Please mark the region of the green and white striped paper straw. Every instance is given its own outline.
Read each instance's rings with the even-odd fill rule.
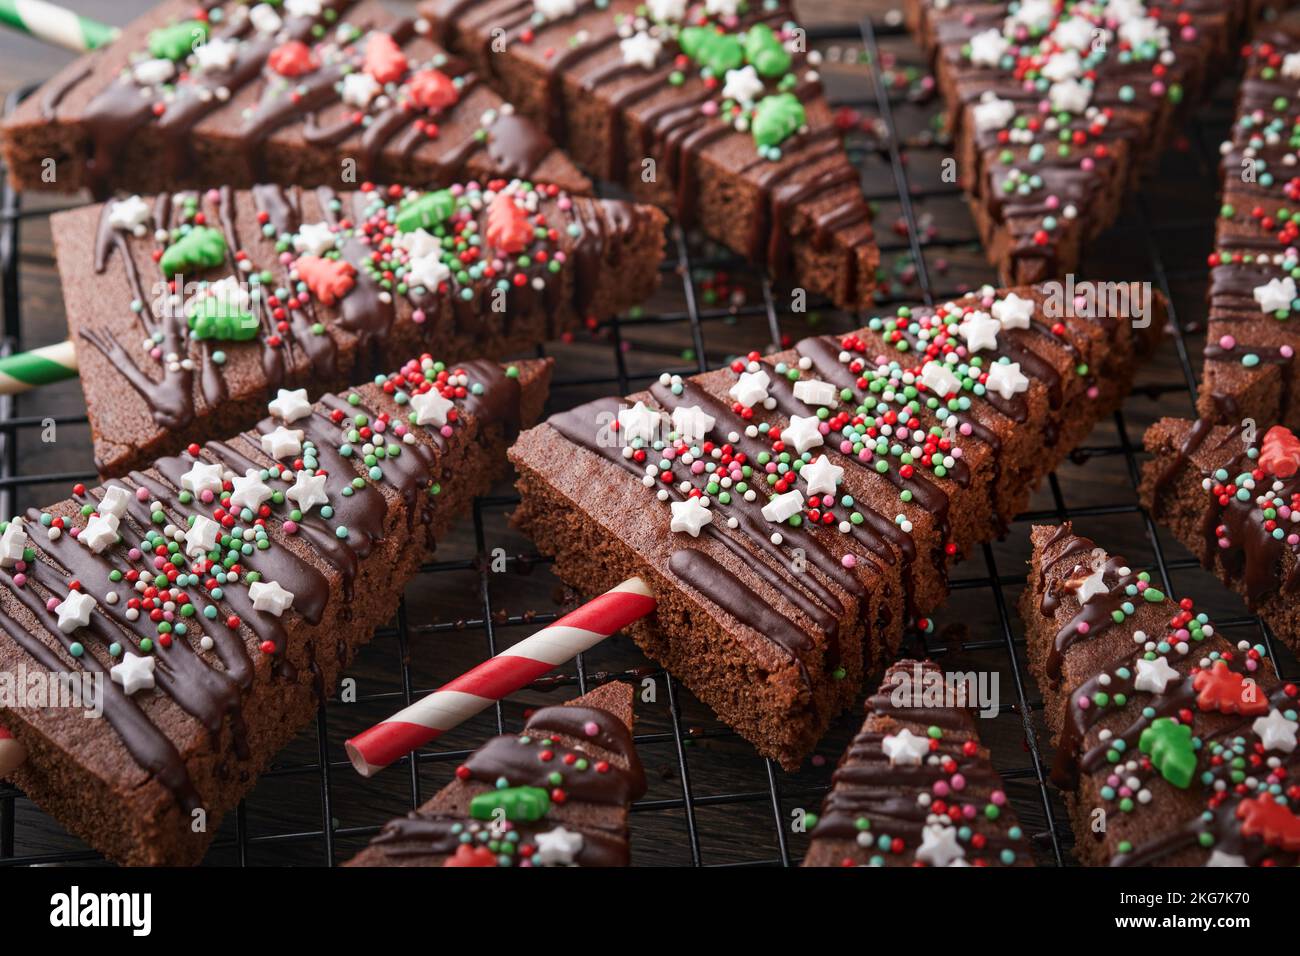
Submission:
[[[76,377],[79,373],[75,348],[71,341],[65,341],[57,344],[7,356],[0,357],[0,394],[6,395],[15,394],[39,386]]]
[[[86,52],[107,44],[117,37],[120,31],[116,28],[82,16],[64,8],[39,0],[0,0],[0,23],[11,27],[50,43],[78,52]]]

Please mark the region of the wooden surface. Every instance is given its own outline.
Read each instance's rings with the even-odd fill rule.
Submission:
[[[484,580],[493,612],[502,619],[561,610],[565,595],[545,566],[515,559],[506,573],[479,575],[475,564],[498,547],[510,556],[531,554],[530,544],[507,527],[508,504],[488,502],[481,508],[483,539],[477,542],[470,520],[440,544],[439,559],[452,567],[425,575],[408,589],[404,613],[410,641],[385,628],[352,669],[361,703],[330,703],[324,724],[330,805],[323,805],[318,731],[306,730],[263,779],[238,817],[228,820],[208,861],[213,864],[320,864],[345,860],[385,819],[404,812],[451,777],[457,750],[473,747],[499,728],[492,713],[445,736],[414,772],[405,765],[365,782],[346,765],[341,741],[401,706],[404,690],[430,690],[489,654],[480,590]],[[790,775],[770,767],[679,686],[674,689],[686,738],[680,751],[672,731],[670,687],[625,638],[615,638],[586,656],[587,672],[646,670],[637,731],[651,790],[633,815],[633,860],[643,865],[771,863],[781,860],[780,831],[792,859],[800,857],[807,838],[794,830],[800,811],[815,811],[841,749],[859,723],[858,713],[845,715],[802,771]],[[1230,116],[1230,86],[1225,86],[1213,107],[1200,111],[1185,150],[1172,154],[1087,263],[1086,277],[1153,279],[1157,256],[1172,276],[1170,291],[1198,368],[1205,274],[1215,204],[1213,150]],[[617,376],[616,354],[632,376],[695,368],[684,281],[705,304],[704,343],[709,365],[771,341],[760,288],[751,280],[698,267],[689,276],[671,271],[643,314],[667,318],[623,325],[621,352],[607,333],[547,348],[559,359],[558,381]],[[923,93],[916,48],[904,37],[881,40],[882,59],[913,192],[947,189],[949,196],[917,198],[916,210],[926,235],[942,241],[927,248],[926,262],[937,298],[992,280],[962,200],[940,181],[939,105]],[[1001,542],[955,569],[953,597],[925,646],[912,639],[908,651],[935,654],[948,669],[996,671],[1004,704],[1015,705],[1016,685],[1008,643],[1024,661],[1015,609],[1028,555],[1028,522],[1020,521]],[[1133,476],[1118,449],[1125,441],[1139,447],[1144,426],[1159,414],[1192,414],[1186,392],[1156,393],[1184,380],[1171,342],[1141,375],[1143,388],[1124,407],[1124,431],[1106,421],[1032,504],[1048,521],[1063,506],[1136,505]],[[877,121],[871,75],[851,37],[828,46],[825,72],[831,97],[867,111],[850,141],[863,163],[867,193],[879,197],[878,222],[893,298],[920,299],[890,167]],[[45,219],[38,215],[24,221],[21,240],[22,344],[26,347],[61,340],[66,330]],[[1042,863],[1054,862],[1041,793],[1032,768],[1020,714],[1011,707],[981,727]],[[69,476],[25,484],[17,492],[14,510],[63,498],[74,474],[90,472],[91,456],[84,424],[59,425],[56,442],[43,442],[38,427],[18,430],[18,458],[22,474]],[[1076,520],[1077,529],[1141,566],[1154,558],[1142,516],[1131,511]],[[52,73],[67,56],[8,33],[0,35],[0,85],[8,89]],[[15,852],[26,858],[85,850],[25,799],[17,797]],[[1210,613],[1225,619],[1243,616],[1241,603],[1210,577],[1195,568],[1174,574],[1173,594],[1195,596]],[[20,398],[15,413],[22,417],[77,416],[84,411],[76,381]],[[778,317],[784,337],[854,328],[852,317],[828,313]],[[567,683],[514,698],[504,707],[503,727],[518,728],[525,707],[573,695],[577,689]],[[69,5],[119,24],[147,3],[97,0]],[[616,385],[561,386],[552,394],[552,411],[616,390]],[[740,288],[749,306],[728,314],[729,296],[710,304],[720,282]],[[522,621],[495,629],[497,649],[532,632]],[[819,10],[863,10],[863,3],[803,3],[806,22]],[[1061,842],[1070,842],[1058,797],[1050,794]],[[327,818],[334,831],[332,857],[321,830]],[[1049,751],[1038,712],[1033,712],[1041,749]],[[408,663],[413,688],[403,688],[402,662]],[[1187,557],[1165,536],[1167,556]],[[1033,708],[1040,698],[1026,679]],[[1258,637],[1248,626],[1232,632]]]

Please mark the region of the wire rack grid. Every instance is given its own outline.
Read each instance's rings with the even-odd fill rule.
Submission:
[[[349,857],[385,820],[422,803],[484,736],[513,727],[520,702],[506,701],[454,739],[462,748],[414,753],[368,790],[354,778],[340,746],[349,734],[438,686],[420,658],[448,656],[444,680],[558,616],[558,611],[507,611],[529,587],[531,597],[556,587],[529,572],[548,562],[531,552],[505,553],[504,518],[517,499],[509,492],[476,499],[470,529],[428,565],[361,660],[389,681],[369,681],[353,707],[322,702],[315,722],[269,771],[220,832],[208,859],[223,863],[292,862],[333,865]],[[1152,557],[1168,593],[1179,593],[1172,578],[1201,573],[1193,558],[1169,548],[1136,498],[1139,465],[1132,422],[1156,414],[1193,414],[1197,322],[1180,320],[1174,302],[1196,301],[1205,279],[1204,259],[1170,251],[1169,240],[1204,235],[1209,217],[1153,218],[1153,202],[1141,194],[1112,233],[1128,267],[1170,298],[1173,322],[1171,373],[1142,389],[1102,432],[1102,441],[1075,450],[1067,477],[1055,472],[1009,533],[1013,546],[985,545],[955,570],[950,607],[937,614],[938,631],[909,634],[905,652],[988,668],[1008,682],[1004,702],[985,735],[1041,864],[1069,865],[1071,840],[1059,796],[1047,781],[1048,753],[1037,692],[1027,675],[1013,592],[1022,585],[1028,524],[1066,520],[1124,529],[1119,535]],[[631,815],[634,862],[700,865],[795,865],[808,841],[799,820],[821,802],[836,756],[859,722],[856,713],[843,718],[806,769],[791,775],[760,758],[669,676],[616,638],[521,695],[533,704],[553,693],[580,693],[609,679],[630,680],[642,688],[637,743],[652,776],[651,791]],[[992,277],[972,236],[958,187],[928,173],[926,164],[945,156],[945,143],[925,118],[936,111],[916,50],[895,22],[865,20],[810,28],[810,41],[825,52],[828,73],[850,66],[828,93],[839,109],[867,114],[848,142],[878,216],[882,254],[895,264],[878,305],[939,301]],[[551,349],[561,354],[551,408],[566,408],[598,393],[633,391],[668,366],[687,374],[715,367],[764,335],[776,347],[815,319],[783,311],[769,282],[730,256],[672,228],[663,283],[675,301],[612,320],[590,342]],[[27,413],[27,400],[0,396],[0,515],[57,497],[53,489],[94,476],[91,471],[34,467],[45,459],[19,450],[22,436],[49,423],[51,416]],[[14,788],[0,783],[0,865],[94,863],[99,857],[59,831]],[[49,211],[29,208],[6,184],[0,197],[5,352],[22,348],[24,329],[18,283],[22,224]],[[1180,176],[1212,201],[1216,189],[1215,130],[1230,114],[1230,98],[1220,97],[1196,119]],[[1220,628],[1253,633],[1273,651],[1273,637],[1259,620],[1234,608],[1217,618]],[[854,316],[830,315],[817,330],[848,330],[861,323]],[[85,425],[84,413],[52,416],[58,427]],[[734,281],[752,293],[742,300],[715,292]],[[970,276],[944,288],[935,276]],[[946,623],[970,618],[969,628]]]

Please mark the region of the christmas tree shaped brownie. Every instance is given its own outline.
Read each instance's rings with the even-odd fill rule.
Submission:
[[[1154,518],[1169,527],[1181,543],[1246,601],[1290,647],[1300,652],[1300,470],[1300,439],[1280,425],[1263,432],[1238,427],[1216,426],[1207,418],[1196,422],[1167,418],[1149,427],[1144,442],[1153,459],[1143,467],[1142,500]]]
[[[652,583],[657,612],[628,629],[642,647],[767,756],[794,768],[858,691],[865,665],[893,661],[906,620],[932,612],[946,597],[948,564],[994,536],[1025,506],[1032,488],[1127,392],[1137,364],[1159,334],[1161,303],[1152,302],[1152,322],[1141,330],[1118,316],[1050,318],[1056,309],[1044,288],[988,289],[934,309],[903,308],[851,334],[813,337],[775,355],[748,354],[722,369],[686,379],[666,374],[646,392],[598,401],[560,414],[522,435],[510,453],[520,472],[521,505],[515,517],[567,583],[592,596],[635,574]]]
[[[942,669],[931,661],[902,660],[888,669],[877,693],[868,698],[866,722],[843,756],[812,832],[812,842],[803,866],[969,866],[1032,865],[1028,843],[986,750],[980,743],[971,701],[959,696],[965,685],[946,685]],[[933,685],[952,694],[932,703]]]
[[[550,366],[540,359],[505,367],[481,360],[453,366],[424,356],[373,382],[309,404],[300,393],[280,392],[266,419],[248,431],[205,444],[94,489],[77,485],[68,500],[0,522],[0,668],[6,673],[74,673],[102,681],[102,719],[89,720],[77,709],[28,704],[6,708],[4,723],[30,756],[10,777],[35,803],[105,856],[127,864],[193,864],[202,857],[224,814],[236,806],[280,748],[311,719],[359,648],[392,614],[399,597],[447,526],[504,471],[506,446],[518,429],[535,420],[545,398]]]
[[[386,825],[370,846],[350,861],[348,866],[626,866],[629,861],[627,823],[629,805],[646,793],[646,779],[632,739],[634,689],[629,685],[612,682],[562,705],[542,708],[529,717],[520,733],[495,737],[472,754],[456,769],[456,779],[417,810]]]
[[[1144,3],[1139,0],[1016,0],[909,0],[905,11],[920,43],[933,57],[937,81],[950,110],[958,170],[989,258],[1007,283],[1036,282],[1076,272],[1082,247],[1116,219],[1126,192],[1171,139],[1180,104],[1197,96],[1215,64],[1222,61],[1246,6],[1241,4]]]
[[[1239,91],[1237,116],[1222,150],[1223,195],[1214,250],[1210,257],[1209,319],[1202,386],[1198,398],[1199,414],[1233,426],[1251,418],[1260,430],[1275,424],[1300,429],[1300,390],[1297,386],[1297,350],[1300,346],[1297,313],[1300,301],[1295,281],[1300,277],[1300,203],[1300,176],[1295,171],[1300,123],[1300,38],[1280,31],[1246,48],[1246,74]]]
[[[1163,593],[1149,573],[1137,571],[1066,526],[1033,528],[1034,553],[1021,607],[1032,670],[1044,697],[1045,715],[1057,749],[1052,779],[1065,791],[1077,840],[1075,853],[1085,865],[1295,865],[1300,849],[1300,818],[1293,812],[1300,793],[1294,786],[1299,711],[1296,685],[1278,682],[1262,647],[1226,639],[1188,598],[1178,602]]]
[[[15,187],[70,192],[86,186],[102,197],[115,190],[143,192],[224,184],[241,187],[263,182],[350,188],[368,179],[440,186],[460,179],[498,176],[544,180],[581,193],[591,186],[541,129],[517,114],[466,65],[431,42],[424,21],[395,18],[376,0],[286,0],[282,3],[169,0],[125,29],[117,40],[68,66],[23,103],[4,124],[4,154]]]
[[[71,335],[77,347],[99,469],[115,475],[185,445],[234,432],[256,420],[276,390],[306,388],[310,398],[375,374],[420,351],[494,357],[518,354],[595,316],[608,315],[636,304],[657,285],[664,216],[652,207],[572,196],[550,184],[497,179],[432,190],[368,186],[353,192],[273,186],[134,196],[58,214],[53,227]]]
[[[432,23],[435,38],[464,57],[534,121],[551,130],[587,174],[624,185],[636,198],[668,208],[683,225],[693,226],[783,278],[848,308],[867,306],[879,257],[857,172],[848,162],[818,77],[819,59],[785,2],[654,0],[610,0],[598,3],[569,0],[430,0],[419,8]]]

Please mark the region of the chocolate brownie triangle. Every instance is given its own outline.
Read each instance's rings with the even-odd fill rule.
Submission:
[[[1242,427],[1214,426],[1210,420],[1189,421],[1167,418],[1152,424],[1144,438],[1146,449],[1155,457],[1143,467],[1142,500],[1154,518],[1170,527],[1179,541],[1246,601],[1292,649],[1300,653],[1300,477],[1300,439],[1279,425],[1262,434],[1246,432]]]
[[[867,698],[867,719],[841,759],[811,834],[813,840],[802,866],[967,866],[1032,865],[1028,843],[987,751],[980,742],[967,686],[947,680],[942,668],[930,661],[902,660],[888,669],[877,693]],[[945,695],[938,703],[930,700],[937,692]]]
[[[1127,191],[1170,141],[1182,103],[1196,98],[1225,56],[1247,6],[1207,0],[1161,4],[1130,0],[1060,3],[1053,0],[908,0],[905,14],[920,43],[933,58],[937,81],[949,108],[959,174],[989,258],[1007,284],[1042,281],[1077,271],[1082,246],[1115,221]]]
[[[646,779],[632,739],[634,688],[616,681],[561,705],[542,708],[529,716],[520,733],[501,735],[487,742],[457,768],[455,779],[416,811],[388,823],[368,847],[351,860],[347,866],[627,866],[629,859],[627,824],[629,805],[646,793]]]
[[[52,222],[69,326],[77,351],[100,473],[119,474],[161,455],[242,429],[258,419],[276,391],[306,389],[309,398],[363,380],[421,352],[505,358],[578,326],[590,317],[609,315],[637,303],[657,286],[664,217],[653,207],[571,196],[552,185],[492,179],[430,191],[372,186],[353,192],[272,186],[135,196],[54,215]]]
[[[439,534],[503,473],[510,437],[539,416],[549,379],[549,362],[534,360],[505,368],[483,360],[450,366],[426,356],[407,363],[399,372],[315,403],[280,399],[257,427],[91,489],[78,485],[70,499],[4,522],[0,533],[0,672],[50,677],[65,674],[98,682],[102,719],[36,699],[6,709],[4,722],[31,755],[11,779],[39,806],[108,858],[127,864],[193,864],[202,857],[225,814],[245,796],[276,753],[311,719],[357,651],[391,616],[404,587],[429,555]]]
[[[650,583],[658,600],[656,613],[628,629],[643,649],[766,755],[793,769],[857,693],[866,663],[893,661],[907,619],[931,613],[946,597],[948,564],[996,535],[1025,505],[1033,488],[1127,393],[1137,364],[1159,335],[1164,304],[1152,301],[1145,327],[1118,316],[1061,315],[1049,289],[1026,287],[1001,292],[988,289],[936,309],[904,308],[853,333],[812,338],[774,355],[751,354],[722,369],[686,379],[666,374],[646,392],[581,405],[523,434],[511,451],[523,499],[514,519],[555,563],[559,577],[591,596],[636,573]]]
[[[1295,172],[1296,150],[1295,130],[1300,123],[1300,35],[1277,31],[1246,48],[1246,74],[1239,91],[1237,116],[1222,150],[1223,198],[1216,227],[1216,246],[1210,257],[1209,321],[1202,384],[1198,400],[1199,414],[1232,426],[1250,418],[1260,430],[1275,424],[1300,429],[1300,385],[1297,381],[1300,313],[1296,279],[1300,277],[1300,222],[1294,214],[1300,195],[1300,176]]]
[[[352,188],[367,180],[435,186],[466,178],[536,178],[582,193],[591,186],[541,129],[519,115],[463,63],[432,43],[424,21],[396,18],[375,0],[285,0],[284,4],[169,0],[123,30],[119,39],[69,65],[24,102],[4,124],[3,151],[15,188],[71,191],[87,186],[101,197],[115,190],[139,192],[272,182]]]
[[[868,306],[879,257],[857,171],[848,161],[818,78],[819,61],[787,2],[690,4],[683,0],[428,0],[419,9],[433,23],[434,37],[465,58],[524,113],[553,133],[587,174],[622,184],[637,198],[670,209],[682,225],[693,226],[783,278],[850,309]]]
[[[1058,748],[1052,778],[1065,792],[1076,836],[1076,856],[1086,865],[1269,865],[1294,866],[1300,849],[1300,818],[1293,812],[1298,720],[1297,685],[1278,682],[1262,647],[1225,639],[1188,598],[1177,602],[1161,592],[1148,573],[1135,570],[1088,539],[1075,535],[1068,523],[1060,527],[1035,526],[1029,584],[1020,600],[1031,666],[1044,698],[1045,716]]]

